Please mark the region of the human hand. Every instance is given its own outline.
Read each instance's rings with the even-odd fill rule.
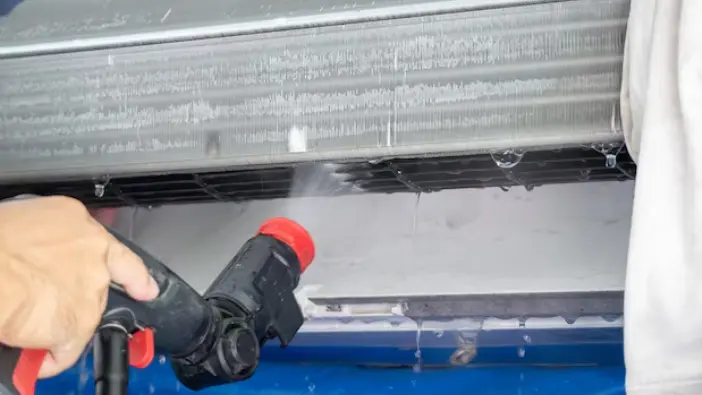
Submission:
[[[44,197],[25,200],[10,201],[0,204],[0,308],[0,343],[19,348],[44,349],[49,351],[38,377],[54,376],[75,363],[92,337],[105,309],[110,281],[121,285],[132,298],[145,301],[155,298],[158,294],[158,287],[139,257],[109,234],[105,228],[92,218],[85,207],[79,201],[66,197]]]

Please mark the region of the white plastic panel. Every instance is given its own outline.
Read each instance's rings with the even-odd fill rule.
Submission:
[[[130,223],[135,220],[131,232],[134,239],[165,262],[198,290],[203,291],[263,221],[272,216],[289,216],[306,226],[317,243],[317,259],[304,275],[303,284],[320,286],[308,292],[311,298],[355,298],[407,296],[530,293],[623,290],[634,183],[609,182],[546,186],[528,192],[520,188],[504,192],[497,189],[448,191],[420,196],[406,194],[276,200],[236,204],[217,203],[156,208],[152,210],[125,208],[120,212],[119,229],[130,233]]]

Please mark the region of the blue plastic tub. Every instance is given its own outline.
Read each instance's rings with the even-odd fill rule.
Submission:
[[[537,395],[551,394],[588,395],[605,395],[624,394],[624,372],[621,343],[598,345],[546,346],[529,347],[519,355],[514,347],[494,347],[479,350],[479,356],[470,367],[461,368],[431,367],[436,361],[444,361],[450,349],[423,350],[425,366],[420,373],[412,370],[413,351],[404,349],[332,347],[294,347],[284,352],[266,346],[264,359],[255,376],[248,381],[201,391],[202,395],[223,394],[272,394],[277,395],[300,394],[333,395],[427,394],[432,393],[480,395],[484,394]],[[133,370],[129,395],[172,394],[193,394],[178,383],[165,360],[161,359],[143,371]],[[85,360],[82,369],[76,367],[56,378],[40,382],[37,395],[92,395],[91,360]],[[313,361],[303,365],[297,361]],[[370,362],[372,366],[358,366]]]

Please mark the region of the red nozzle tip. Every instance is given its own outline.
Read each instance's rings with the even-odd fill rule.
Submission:
[[[154,334],[153,329],[148,328],[135,332],[128,343],[129,349],[129,364],[135,368],[144,369],[151,363],[155,355],[155,347]]]
[[[301,272],[304,272],[311,263],[315,255],[315,248],[313,240],[307,230],[298,223],[287,218],[279,217],[268,219],[263,223],[259,229],[258,234],[270,236],[288,245],[296,254],[300,264]]]

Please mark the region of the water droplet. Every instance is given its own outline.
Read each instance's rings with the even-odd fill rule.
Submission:
[[[524,334],[523,339],[527,344],[531,344],[532,340],[529,335],[525,335]]]
[[[90,344],[81,357],[80,361],[78,365],[79,370],[78,383],[78,394],[81,395],[83,394],[86,387],[91,376],[90,370],[87,365],[87,356],[90,351],[92,344]]]
[[[492,159],[499,168],[508,169],[512,168],[519,164],[523,157],[525,153],[523,150],[515,149],[508,149],[503,151],[491,154]]]
[[[153,384],[150,384],[148,389],[150,394],[154,394],[155,392],[155,386],[154,388]]]
[[[158,359],[158,363],[161,365],[162,365],[166,364],[167,360],[165,356],[164,355],[160,355]]]
[[[607,322],[613,322],[619,319],[620,316],[615,314],[610,314],[612,315],[603,315],[602,318]]]
[[[421,336],[423,328],[423,324],[421,320],[417,321],[416,344],[416,349],[415,354],[416,362],[413,368],[413,372],[417,373],[421,372],[423,360],[422,361],[421,342]]]
[[[94,185],[94,193],[95,197],[101,198],[104,196],[105,192],[105,184],[101,184],[99,183]]]
[[[79,391],[82,393],[83,390],[86,386],[89,380],[90,376],[90,374],[86,371],[84,370],[80,372],[79,379]]]
[[[422,372],[422,353],[420,349],[417,349],[414,355],[416,359],[416,363],[413,366],[413,372],[418,373]]]
[[[316,386],[314,384],[310,384],[308,387],[308,389],[310,393],[314,393]]]
[[[420,192],[416,194],[415,206],[414,204],[413,218],[412,237],[415,237],[417,228],[417,224],[419,208],[420,200],[421,196],[421,192]]]
[[[524,347],[519,347],[518,352],[519,359],[520,358],[524,358],[526,353],[526,351]]]
[[[615,168],[617,164],[617,159],[616,155],[612,154],[607,154],[606,157],[606,167],[610,169]]]
[[[442,338],[444,334],[444,331],[442,330],[438,330],[434,332],[435,336],[438,338]]]

